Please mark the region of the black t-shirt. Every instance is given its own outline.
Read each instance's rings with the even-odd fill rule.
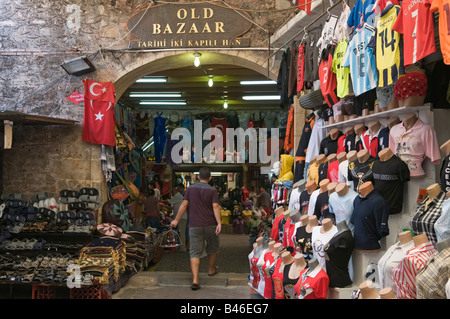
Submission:
[[[314,257],[313,254],[313,250],[311,241],[312,233],[308,233],[306,230],[306,224],[305,226],[301,226],[297,228],[295,239],[296,240],[295,245],[299,247],[300,247],[301,254],[302,253],[305,260],[307,262]]]
[[[319,180],[318,178],[319,184],[322,180],[327,179],[328,165],[329,164],[328,161],[319,165],[318,176]]]
[[[410,180],[410,172],[406,163],[401,160],[398,156],[394,155],[388,160],[384,161],[376,160],[372,167],[374,182],[374,187],[385,200],[388,203],[390,215],[399,213],[402,211],[403,203],[403,184]]]
[[[350,229],[337,233],[333,236],[325,247],[326,261],[326,270],[330,281],[329,286],[335,288],[342,288],[351,285],[352,281],[349,274],[348,264],[354,249],[354,239]]]
[[[329,196],[327,191],[324,192],[320,193],[317,197],[314,213],[319,221],[320,222],[325,218],[331,218],[333,222],[334,225],[335,221],[334,214],[330,213],[329,208]]]
[[[300,212],[303,216],[304,215],[308,214],[308,210],[310,195],[307,190],[303,190],[305,191],[302,191],[299,198]]]
[[[344,144],[345,152],[347,152],[347,153],[353,150],[356,150],[356,141],[355,143],[356,138],[356,134],[354,133],[346,136],[344,140]]]
[[[240,204],[243,200],[244,196],[244,192],[239,188],[234,188],[230,193],[230,199],[234,202],[232,203],[237,202],[237,204]]]
[[[339,134],[335,140],[333,140],[330,136],[326,137],[321,141],[320,146],[320,154],[324,154],[327,156],[334,153],[337,153],[338,147],[338,141],[340,136],[343,135],[342,132],[339,132]]]
[[[446,193],[450,191],[450,154],[443,159],[440,172],[440,184],[442,191]]]
[[[358,159],[353,161],[349,163],[348,170],[348,181],[353,181],[353,187],[355,191],[358,191],[360,185],[368,181],[374,183],[373,174],[372,168],[373,164],[376,160],[373,156],[370,156],[368,160],[364,163],[360,163]]]

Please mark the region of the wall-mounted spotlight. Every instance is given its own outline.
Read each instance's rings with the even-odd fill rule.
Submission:
[[[194,53],[195,60],[194,58],[194,63],[195,67],[199,67],[200,65],[200,58],[201,54],[197,52]]]
[[[90,60],[85,56],[81,56],[76,58],[64,61],[61,65],[61,66],[68,74],[78,76],[90,73],[95,71],[96,69]]]

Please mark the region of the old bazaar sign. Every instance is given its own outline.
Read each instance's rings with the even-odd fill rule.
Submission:
[[[246,12],[240,11],[237,12],[231,8],[223,5],[208,3],[200,3],[196,2],[190,3],[177,2],[157,5],[150,7],[147,11],[143,10],[131,17],[128,23],[128,29],[141,40],[131,42],[129,47],[139,49],[147,49],[164,48],[168,49],[183,48],[247,47],[249,44],[249,39],[243,39],[239,37],[249,30],[252,24],[249,16]]]

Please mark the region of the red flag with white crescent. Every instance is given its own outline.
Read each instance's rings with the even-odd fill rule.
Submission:
[[[83,126],[82,135],[82,140],[89,143],[100,144],[115,146],[115,110],[114,106],[115,102],[114,91],[114,85],[110,82],[97,82],[90,80],[84,80],[85,93]],[[111,96],[110,92],[113,92]],[[92,96],[95,99],[91,99]]]

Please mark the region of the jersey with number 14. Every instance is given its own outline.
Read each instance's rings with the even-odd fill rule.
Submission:
[[[397,18],[392,28],[393,30],[403,34],[404,46],[404,63],[405,67],[410,65],[418,61],[435,52],[436,52],[434,32],[434,22],[432,13],[430,10],[432,0],[404,0]]]
[[[369,44],[375,51],[377,71],[378,71],[378,86],[381,87],[387,86],[393,84],[398,80],[399,76],[404,74],[403,49],[403,45],[400,34],[392,29],[392,27],[396,20],[401,6],[390,4],[383,10],[377,22],[376,31],[372,39]]]

